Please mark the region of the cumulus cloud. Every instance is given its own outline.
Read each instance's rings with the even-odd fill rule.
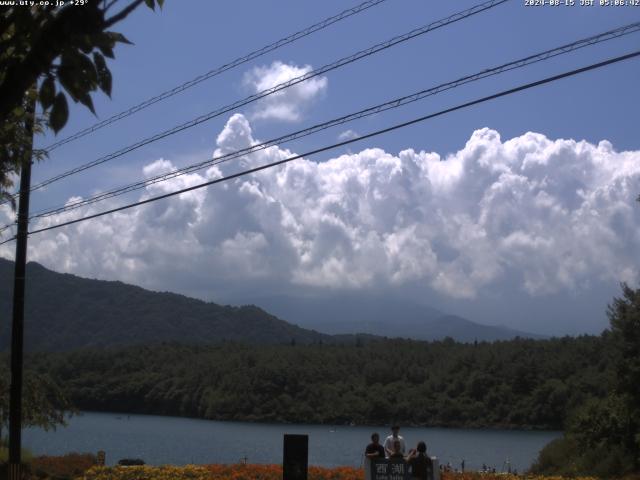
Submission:
[[[260,100],[252,115],[252,119],[273,119],[291,122],[300,120],[306,108],[326,92],[328,81],[326,77],[318,76],[274,93]],[[310,65],[300,66],[293,64],[286,64],[280,61],[274,61],[271,65],[254,67],[244,75],[244,82],[253,92],[258,93],[295,78],[306,74],[313,70]]]
[[[497,292],[508,283],[533,296],[588,290],[595,282],[638,281],[637,253],[640,242],[640,212],[635,199],[640,189],[640,151],[618,152],[606,140],[596,145],[581,141],[553,139],[532,132],[503,142],[498,132],[486,128],[475,131],[462,150],[443,158],[436,153],[409,149],[393,154],[374,147],[319,163],[301,160],[218,185],[30,238],[29,258],[59,270],[106,278],[117,278],[157,288],[184,290],[185,277],[212,291],[254,284],[267,294],[275,285],[303,289],[317,288],[360,289],[420,283],[425,288],[453,298],[473,298],[485,292]],[[240,114],[232,116],[218,137],[216,155],[256,143],[249,121]],[[193,173],[150,186],[143,194],[144,198],[236,172],[239,165],[229,162],[200,173]],[[291,156],[287,149],[272,147],[242,159],[246,167]],[[175,168],[169,160],[158,160],[143,169],[146,176]],[[40,221],[39,228],[76,216],[78,212]],[[82,213],[91,214],[106,206],[87,206]],[[10,256],[10,246],[4,245],[0,254]]]

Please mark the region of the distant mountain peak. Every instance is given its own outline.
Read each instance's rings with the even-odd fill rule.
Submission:
[[[419,340],[439,340],[449,337],[462,342],[508,340],[518,336],[522,338],[546,338],[543,336],[516,330],[504,326],[480,324],[456,315],[445,313],[433,307],[421,305],[391,296],[354,294],[350,296],[343,294],[336,297],[269,297],[261,299],[260,304],[267,310],[290,322],[329,334],[350,334],[363,333],[379,336],[409,338]]]

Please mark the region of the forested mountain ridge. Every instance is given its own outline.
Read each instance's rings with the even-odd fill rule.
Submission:
[[[138,344],[156,344],[164,341],[192,344],[209,344],[232,340],[254,343],[273,344],[294,342],[299,344],[338,341],[330,336],[290,324],[254,306],[233,307],[207,302],[168,292],[154,292],[120,282],[87,279],[72,275],[53,272],[31,261],[27,266],[27,286],[25,308],[25,343],[28,350],[56,351],[101,346],[118,346]],[[9,341],[14,263],[0,258],[0,346],[6,350]]]
[[[393,298],[378,298],[374,301],[350,302],[317,299],[310,304],[284,299],[279,305],[289,304],[294,307],[281,319],[254,305],[238,307],[219,305],[168,292],[155,292],[121,282],[88,279],[69,274],[57,273],[31,261],[27,266],[27,283],[25,321],[25,340],[27,350],[59,351],[100,346],[117,346],[171,342],[190,344],[211,344],[231,340],[258,344],[354,342],[354,334],[363,340],[375,335],[430,340],[450,337],[462,341],[505,339],[532,335],[501,327],[481,325],[462,318],[445,314],[429,307],[415,306],[408,310],[402,310]],[[9,341],[14,263],[0,257],[0,349],[6,349]]]
[[[425,342],[405,340],[374,340],[362,344],[253,346],[231,343],[208,346],[167,345],[32,355],[24,364],[57,379],[77,407],[85,410],[174,415],[224,420],[342,424],[350,423],[378,425],[399,422],[406,425],[462,427],[540,428],[561,429],[571,411],[589,399],[606,397],[612,383],[610,347],[606,337],[585,337],[544,340],[516,340],[490,343],[464,344],[451,341]]]

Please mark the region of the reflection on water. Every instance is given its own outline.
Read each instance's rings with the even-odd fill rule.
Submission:
[[[173,417],[100,413],[84,413],[70,419],[69,426],[50,433],[37,429],[26,429],[23,435],[23,444],[37,454],[60,454],[70,452],[89,452],[106,451],[108,465],[122,458],[143,458],[148,464],[235,463],[246,457],[249,463],[281,463],[283,433],[309,434],[309,464],[324,466],[361,466],[363,458],[362,453],[373,431],[378,431],[383,439],[388,434],[387,427],[266,424],[238,422],[221,422]],[[500,470],[506,469],[507,463],[521,471],[529,467],[540,449],[551,440],[560,436],[560,432],[546,432],[427,428],[404,427],[400,433],[412,448],[420,440],[427,442],[429,454],[439,457],[441,465],[449,463],[457,469],[464,458],[466,469],[480,469],[483,463]]]

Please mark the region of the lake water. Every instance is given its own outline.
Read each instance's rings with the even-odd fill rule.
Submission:
[[[70,419],[68,426],[49,433],[35,428],[23,431],[23,444],[35,454],[61,454],[69,452],[90,452],[105,451],[107,464],[113,464],[122,458],[141,458],[148,464],[177,464],[236,463],[246,456],[248,463],[282,463],[283,433],[309,434],[309,464],[324,466],[362,466],[362,453],[373,431],[379,432],[383,440],[388,433],[388,428],[381,426],[345,426],[262,424],[239,422],[224,422],[146,415],[128,415],[104,413],[84,413]],[[529,467],[539,451],[546,443],[559,436],[561,432],[425,428],[402,427],[400,434],[405,438],[409,449],[422,439],[427,443],[430,454],[438,457],[441,464],[451,463],[452,467],[459,468],[461,460],[465,459],[466,469],[479,469],[484,462],[498,471],[505,470],[507,459],[512,467],[522,471]]]

